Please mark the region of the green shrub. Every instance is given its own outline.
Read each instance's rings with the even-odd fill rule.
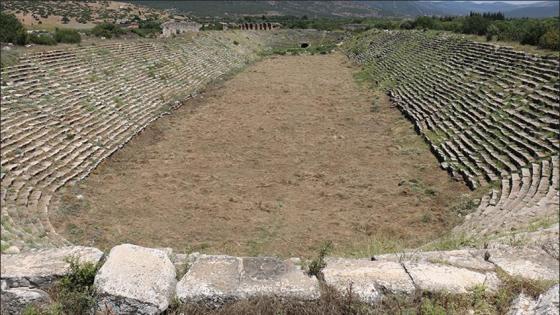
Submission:
[[[488,26],[486,32],[486,39],[487,41],[491,41],[492,40],[494,36],[498,35],[499,31],[498,27],[496,25],[492,24]]]
[[[557,29],[550,29],[544,34],[540,37],[539,42],[539,47],[544,48],[556,50],[560,50],[560,31]]]
[[[544,24],[539,22],[540,21],[535,21],[529,25],[525,28],[520,42],[521,44],[538,45],[539,43],[540,38],[547,32],[546,28]]]
[[[322,277],[322,270],[326,267],[326,263],[324,259],[328,253],[332,251],[333,247],[333,246],[332,242],[328,241],[329,242],[325,242],[320,248],[319,251],[318,256],[309,263],[307,272],[309,275],[313,275],[319,278]]]
[[[26,45],[29,41],[29,37],[25,29],[21,29],[23,30],[19,30],[16,34],[15,44],[20,45]]]
[[[28,37],[25,29],[16,17],[16,16],[12,14],[8,14],[0,12],[0,42],[9,42],[14,43],[20,45],[24,45],[28,42]]]
[[[56,28],[54,36],[56,42],[63,43],[80,43],[81,41],[81,36],[78,31],[71,29],[62,29]]]
[[[53,298],[59,303],[61,308],[65,314],[88,314],[95,305],[95,291],[93,286],[94,280],[97,270],[97,266],[92,263],[80,263],[78,259],[70,256],[67,261],[70,265],[70,272],[66,275],[57,283],[53,289]]]
[[[400,27],[401,29],[405,29],[409,30],[414,28],[415,26],[413,22],[409,21],[403,21],[405,22],[401,23]]]
[[[99,37],[112,38],[113,36],[117,37],[127,32],[115,24],[107,23],[101,23],[92,28],[90,32],[93,35]]]
[[[57,41],[49,34],[31,34],[29,37],[29,42],[40,45],[56,45]]]

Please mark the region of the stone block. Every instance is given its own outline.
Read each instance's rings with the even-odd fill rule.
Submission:
[[[405,262],[404,265],[418,289],[431,292],[447,292],[456,294],[467,293],[478,286],[484,286],[490,291],[495,291],[501,283],[494,272],[480,272],[448,265],[423,262],[414,263],[412,262]]]
[[[52,285],[53,282],[67,273],[69,269],[69,264],[67,260],[70,257],[74,257],[82,263],[89,262],[95,264],[99,263],[104,254],[97,248],[78,246],[65,247],[39,250],[14,254],[1,255],[1,278],[6,284],[7,288],[20,287],[47,288]]]
[[[46,307],[52,302],[48,294],[43,290],[24,287],[14,288],[1,291],[1,313],[4,315],[21,314],[27,307],[32,305],[38,307]]]
[[[333,258],[328,258],[326,267],[323,271],[325,282],[342,292],[347,292],[351,286],[352,292],[365,302],[370,303],[378,302],[383,297],[383,293],[400,294],[412,294],[415,289],[410,277],[400,263],[391,261],[375,261],[355,259]]]
[[[490,250],[490,256],[489,260],[504,271],[513,276],[519,276],[523,278],[535,280],[558,280],[560,276],[559,271],[559,262],[544,251],[540,250],[524,248],[525,249],[507,248],[498,249]]]
[[[98,295],[98,309],[103,312],[107,311],[117,314],[159,314],[167,309],[174,295],[176,283],[176,271],[166,251],[127,244],[123,244],[115,247],[111,250],[105,263],[98,272],[94,282]]]
[[[198,255],[187,273],[177,285],[177,296],[181,301],[191,303],[203,303],[208,305],[217,306],[240,299],[261,296],[273,296],[281,298],[289,298],[303,300],[313,300],[319,298],[320,294],[317,278],[306,275],[291,259],[283,260],[272,257],[235,257],[220,255]]]

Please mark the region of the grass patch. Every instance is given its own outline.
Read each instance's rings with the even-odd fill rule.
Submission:
[[[383,230],[367,237],[361,241],[357,241],[353,244],[347,245],[340,248],[335,248],[333,251],[333,256],[338,256],[354,258],[369,258],[373,256],[384,254],[394,254],[396,253],[403,254],[408,250],[406,249],[414,248],[418,245],[416,240],[409,241],[409,240],[397,237],[394,233],[389,230]]]
[[[452,204],[449,209],[452,213],[456,213],[462,215],[460,216],[464,216],[475,211],[478,206],[478,202],[477,202],[468,196],[466,195],[461,195],[461,197]]]
[[[528,227],[527,230],[529,232],[534,232],[543,229],[547,228],[557,223],[558,223],[558,217],[546,217],[542,218],[538,218],[530,222]]]
[[[423,251],[441,251],[454,250],[464,248],[475,248],[484,244],[484,240],[471,237],[464,234],[449,234],[425,245],[418,248]]]
[[[2,50],[1,54],[0,55],[0,67],[3,68],[11,66],[17,64],[19,60],[19,55],[16,51],[10,50]]]
[[[336,44],[322,44],[315,46],[311,46],[304,48],[295,47],[283,48],[278,48],[268,49],[263,51],[259,53],[260,56],[283,55],[291,55],[312,54],[310,55],[319,54],[327,54],[332,52],[336,48]]]

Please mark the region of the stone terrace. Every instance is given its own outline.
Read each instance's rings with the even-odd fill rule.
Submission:
[[[376,31],[356,40],[354,48],[348,48],[347,52],[350,57],[363,64],[378,84],[387,88],[394,104],[414,123],[417,130],[426,140],[444,168],[454,177],[465,181],[472,190],[482,186],[490,192],[483,197],[477,210],[466,217],[465,222],[454,231],[484,235],[501,234],[517,230],[521,231],[539,225],[548,226],[557,221],[559,198],[559,143],[560,109],[558,90],[559,60],[554,58],[538,56],[515,51],[510,48],[468,41],[457,36],[439,35],[424,32]]]
[[[54,193],[64,185],[83,179],[104,159],[120,148],[152,121],[165,114],[211,81],[256,59],[259,51],[272,45],[298,45],[300,41],[322,40],[327,33],[299,31],[279,31],[270,33],[248,32],[207,32],[192,39],[108,41],[95,45],[27,54],[18,64],[2,70],[1,137],[1,232],[3,249],[9,246],[26,247],[59,246],[69,243],[57,234],[49,222],[48,211]]]

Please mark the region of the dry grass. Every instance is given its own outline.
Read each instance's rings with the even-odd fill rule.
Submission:
[[[99,167],[79,185],[79,191],[67,191],[59,208],[65,210],[81,193],[88,206],[70,214],[58,213],[53,217],[57,229],[73,242],[107,249],[118,243],[130,242],[145,246],[165,246],[181,250],[188,246],[205,247],[205,252],[235,255],[268,255],[308,257],[311,251],[325,241],[332,240],[337,251],[345,256],[367,251],[376,236],[397,240],[407,247],[413,247],[442,234],[453,226],[457,216],[446,210],[460,194],[469,192],[466,186],[453,180],[442,170],[422,139],[396,108],[392,107],[386,97],[356,84],[353,77],[354,69],[341,54],[286,56],[268,58],[247,68],[220,87],[215,88],[192,100],[171,115],[156,121]],[[377,106],[372,112],[372,100]]]

